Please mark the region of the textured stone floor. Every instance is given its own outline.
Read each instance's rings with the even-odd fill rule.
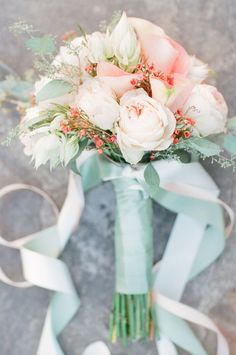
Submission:
[[[236,75],[236,4],[235,0],[156,0],[130,1],[118,0],[89,1],[73,0],[68,1],[56,0],[47,1],[43,0],[0,0],[0,58],[18,72],[22,72],[31,64],[31,60],[22,43],[8,32],[8,26],[19,18],[24,19],[45,33],[51,33],[59,36],[68,30],[73,29],[78,21],[89,31],[95,30],[100,21],[110,16],[114,10],[125,9],[129,15],[144,17],[165,28],[166,32],[181,42],[187,49],[209,63],[217,71],[217,75],[213,80],[224,94],[229,106],[231,115],[236,113],[235,79]],[[114,197],[110,184],[106,184],[91,192],[86,197],[86,206],[79,231],[71,240],[63,254],[63,258],[69,266],[81,297],[82,306],[79,312],[63,333],[60,340],[67,355],[80,355],[87,344],[98,339],[107,340],[107,318],[112,295],[114,270],[113,265],[114,254],[112,241],[114,216]],[[224,254],[207,270],[188,285],[183,300],[188,304],[194,306],[212,317],[229,341],[232,355],[236,354],[236,230],[228,242]],[[35,288],[25,290],[15,289],[0,283],[0,355],[31,355],[35,354],[46,310],[50,297],[49,291]],[[21,146],[17,141],[9,148],[0,147],[0,187],[10,183],[20,182],[29,183],[43,188],[61,205],[65,195],[67,180],[67,172],[59,169],[50,173],[47,168],[41,168],[36,172],[23,154]],[[48,205],[30,192],[21,192],[2,200],[0,204],[0,233],[11,240],[50,225],[55,221]],[[222,198],[236,210],[236,194],[235,175],[229,170],[225,171],[216,166],[204,164],[222,190]],[[172,214],[155,205],[155,231],[156,259],[160,258],[167,241],[174,218]],[[18,254],[1,247],[0,252],[0,263],[12,278],[21,279],[21,274]],[[136,344],[126,349],[118,345],[110,347],[113,355],[155,355],[156,351],[153,344],[142,345]],[[18,123],[18,115],[10,114],[6,116],[1,115],[0,134],[2,139],[10,128]],[[203,330],[196,329],[211,355],[216,355],[214,336]]]

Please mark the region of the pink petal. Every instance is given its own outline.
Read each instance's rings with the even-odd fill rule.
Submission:
[[[146,36],[142,47],[145,58],[149,64],[154,64],[158,70],[160,70],[166,73],[170,73],[176,60],[178,57],[178,52],[171,44],[169,40],[163,37],[158,36],[154,35]]]
[[[130,19],[129,17],[129,21],[135,30],[139,39],[140,39],[142,45],[142,39],[144,35],[151,35],[164,36],[164,30],[158,26],[157,26],[150,22],[146,20],[138,18],[131,17]]]
[[[188,54],[182,46],[178,43],[169,37],[167,35],[166,39],[167,38],[171,44],[178,52],[178,56],[176,60],[173,68],[173,72],[185,75],[189,72],[188,71],[190,63],[190,58]]]
[[[178,109],[182,109],[185,103],[189,97],[191,93],[194,86],[194,84],[188,79],[182,75],[178,74],[174,74],[174,92],[170,97],[168,101],[167,106],[172,110],[170,111],[174,112]]]
[[[97,66],[97,75],[98,77],[107,76],[111,76],[115,77],[125,75],[129,75],[129,73],[127,73],[123,70],[119,68],[113,64],[106,62],[99,62]]]
[[[166,86],[163,81],[160,80],[156,78],[150,78],[150,82],[152,91],[152,98],[153,98],[157,101],[163,104],[165,104],[167,100],[167,94],[166,90],[167,90]]]
[[[110,87],[115,93],[118,97],[120,97],[126,92],[133,89],[135,87],[131,84],[131,80],[139,77],[139,75],[137,74],[133,74],[129,75],[125,75],[117,77],[118,76],[104,76],[99,78]]]

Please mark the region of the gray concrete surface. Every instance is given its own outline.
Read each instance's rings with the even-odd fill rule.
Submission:
[[[236,58],[235,44],[236,38],[236,0],[156,0],[130,1],[118,0],[89,1],[73,0],[68,1],[56,0],[47,1],[25,0],[0,0],[0,58],[21,74],[31,63],[31,59],[20,40],[14,38],[8,31],[8,26],[19,18],[24,19],[46,33],[51,33],[59,36],[68,30],[73,29],[78,21],[89,31],[96,29],[100,21],[109,17],[114,10],[125,9],[129,15],[147,18],[165,28],[167,33],[183,43],[190,53],[194,53],[207,62],[216,70],[217,76],[214,80],[224,94],[229,106],[231,115],[236,114],[236,102],[235,98]],[[107,342],[107,320],[114,282],[113,251],[114,196],[110,184],[106,184],[87,194],[86,205],[79,231],[72,238],[63,254],[63,258],[69,266],[82,300],[82,308],[60,337],[61,344],[68,355],[80,355],[87,344],[98,339],[102,339]],[[208,269],[188,285],[183,300],[188,304],[194,306],[212,317],[229,341],[232,355],[236,355],[236,230],[228,242],[224,254]],[[45,314],[50,297],[50,293],[42,289],[36,288],[25,290],[15,289],[0,283],[0,355],[35,355]],[[47,190],[60,206],[64,199],[67,181],[67,172],[61,169],[51,172],[45,167],[36,172],[23,154],[21,145],[16,140],[10,148],[0,148],[0,187],[10,183],[19,182],[30,183]],[[28,192],[21,192],[7,198],[0,202],[0,233],[11,240],[50,225],[55,221],[48,205]],[[236,194],[235,175],[229,170],[223,170],[206,162],[204,164],[222,190],[222,198],[236,210],[235,198]],[[175,216],[155,205],[155,233],[156,259],[161,257]],[[21,274],[18,254],[1,247],[0,252],[0,263],[12,278],[21,279]],[[155,355],[156,351],[153,343],[143,344],[135,344],[125,349],[120,345],[110,346],[113,355]],[[2,138],[18,121],[17,115],[11,114],[5,116],[1,115],[0,133]],[[211,355],[216,355],[214,336],[198,327],[197,331]]]

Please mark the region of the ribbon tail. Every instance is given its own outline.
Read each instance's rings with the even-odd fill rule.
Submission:
[[[160,334],[160,339],[158,340],[156,340],[156,346],[158,350],[158,354],[161,355],[178,355],[176,348],[172,342],[165,336],[161,333]]]
[[[98,341],[91,344],[87,347],[83,353],[83,355],[111,355],[111,354],[108,348],[103,342],[99,341]]]
[[[187,282],[198,274],[214,261],[223,251],[225,243],[225,233],[222,204],[218,198],[219,190],[213,181],[200,164],[176,165],[171,166],[170,176],[168,176],[168,167],[164,161],[160,166],[165,168],[161,173],[166,174],[166,184],[161,187],[155,199],[163,206],[179,214],[177,218],[168,243],[163,259],[155,277],[154,286],[156,298],[158,304],[156,308],[160,331],[172,341],[192,354],[199,355],[206,355],[207,353],[192,331],[184,320],[185,319],[206,327],[216,332],[218,339],[218,346],[217,355],[228,355],[229,351],[226,341],[218,331],[214,323],[205,316],[188,309],[191,315],[191,320],[186,316],[185,307],[178,302],[182,296]],[[167,298],[171,302],[175,302],[175,312],[173,307],[165,307],[163,302],[158,303],[158,296],[160,294]],[[178,180],[178,174],[183,177],[184,183],[187,187],[184,191],[182,186],[178,192],[178,185],[172,183]],[[171,192],[167,187],[172,186]],[[157,171],[160,172],[157,164],[156,166]],[[190,187],[194,184],[193,188]]]

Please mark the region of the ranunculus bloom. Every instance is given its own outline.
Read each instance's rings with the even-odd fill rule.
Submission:
[[[119,118],[119,105],[116,100],[116,98],[109,86],[105,85],[101,80],[97,79],[91,79],[84,82],[84,84],[80,86],[78,94],[75,100],[76,105],[82,109],[88,116],[90,121],[97,126],[105,130],[112,129],[115,121]]]
[[[186,115],[192,118],[196,121],[195,129],[197,134],[199,134],[202,136],[206,136],[219,133],[224,132],[226,128],[226,124],[228,109],[225,101],[222,95],[217,90],[214,86],[203,84],[201,85],[197,85],[193,90],[189,98],[184,106],[184,111]]]
[[[162,71],[165,73],[177,73],[187,75],[189,66],[189,56],[183,47],[175,41],[166,35],[164,31],[160,27],[156,26],[148,21],[142,19],[134,18],[129,18],[130,22],[135,29],[141,44],[142,53],[146,61],[150,64],[154,64],[157,69]]]
[[[117,141],[124,157],[126,161],[132,164],[138,163],[141,159],[145,151],[160,150],[164,150],[168,148],[172,142],[172,135],[176,125],[176,121],[174,115],[169,109],[148,96],[146,92],[142,89],[137,89],[126,93],[120,100],[120,117],[118,122],[116,125]]]

